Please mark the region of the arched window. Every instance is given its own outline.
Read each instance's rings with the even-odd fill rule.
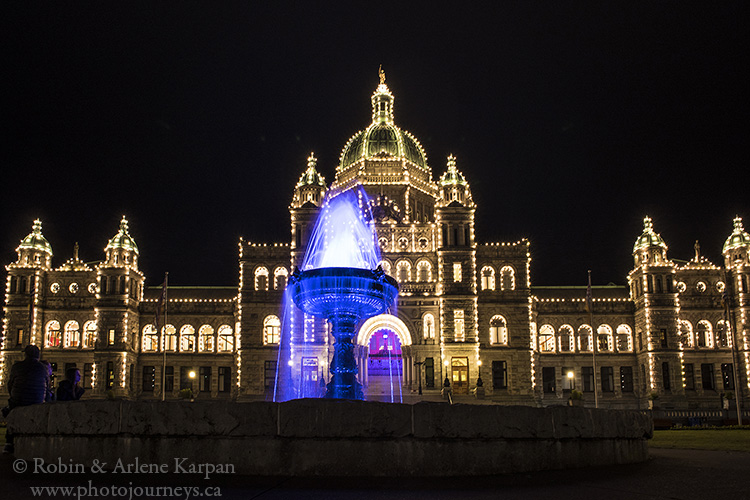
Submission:
[[[232,352],[234,349],[234,337],[232,329],[229,325],[221,325],[218,330],[218,335],[217,352]]]
[[[411,281],[411,265],[408,261],[402,260],[397,263],[397,281],[401,283],[408,282],[406,281]]]
[[[732,343],[731,333],[725,320],[720,320],[717,322],[716,333],[716,347],[722,348],[731,347]]]
[[[87,321],[84,325],[83,348],[94,348],[95,344],[96,336],[96,325],[95,321]]]
[[[501,290],[506,291],[511,290],[515,290],[516,285],[515,280],[515,273],[514,269],[510,266],[503,266],[500,271],[500,280]]]
[[[679,320],[679,337],[681,344],[683,348],[692,348],[694,344],[693,328],[690,322],[686,320]]]
[[[481,290],[486,290],[495,291],[495,271],[493,267],[489,266],[484,266],[481,271]]]
[[[705,320],[700,320],[696,326],[696,335],[697,343],[698,347],[703,348],[713,348],[714,346],[712,328],[711,323]]]
[[[169,351],[177,351],[177,332],[175,326],[171,324],[166,324],[162,329],[163,342],[162,343],[164,350]]]
[[[76,348],[80,347],[81,341],[81,336],[79,322],[71,320],[66,323],[64,329],[64,347],[69,348]]]
[[[611,327],[607,324],[603,324],[598,327],[597,331],[598,343],[598,351],[603,352],[611,352],[613,349],[613,332]]]
[[[627,324],[622,324],[617,327],[617,348],[618,352],[632,352],[633,348],[632,334],[632,330]]]
[[[180,352],[195,352],[195,330],[193,326],[189,324],[186,324],[181,327],[180,332]]]
[[[154,324],[149,324],[143,327],[142,344],[142,352],[156,352],[158,349],[158,337]]]
[[[426,260],[420,260],[417,265],[417,278],[419,282],[428,282],[432,281],[431,267],[431,263]]]
[[[284,290],[287,284],[288,272],[286,268],[279,266],[274,269],[274,290]]]
[[[435,339],[435,318],[431,313],[427,313],[422,320],[423,328],[422,327],[424,338],[429,339]]]
[[[45,347],[60,347],[61,343],[61,329],[60,324],[57,320],[52,320],[47,323],[45,337]]]
[[[578,329],[578,345],[579,351],[590,352],[592,349],[592,329],[589,325],[583,324]]]
[[[573,328],[569,325],[565,324],[560,327],[558,331],[559,336],[559,340],[560,352],[571,352],[575,351],[575,337]]]
[[[280,335],[281,323],[278,317],[274,315],[270,315],[265,317],[263,324],[263,333],[264,331],[263,339],[265,345],[278,344],[280,341]]]
[[[507,323],[504,317],[500,315],[495,315],[490,319],[489,334],[490,344],[495,344],[506,345],[508,341],[507,328]]]
[[[205,324],[200,327],[199,331],[198,346],[199,352],[214,352],[214,329],[209,325]]]
[[[556,352],[556,340],[555,331],[553,327],[549,324],[545,324],[540,328],[538,337],[539,339],[539,351],[545,353],[552,353]]]
[[[386,260],[384,260],[379,263],[379,266],[383,269],[384,273],[390,276],[392,276],[391,271],[391,263]]]
[[[268,291],[268,269],[262,266],[257,268],[256,269],[254,274],[255,282],[255,291]]]

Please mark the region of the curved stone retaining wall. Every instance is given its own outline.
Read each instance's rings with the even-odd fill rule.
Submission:
[[[280,403],[88,401],[36,405],[13,410],[7,423],[15,435],[16,457],[30,460],[41,457],[46,462],[91,463],[93,459],[113,465],[120,459],[123,463],[161,464],[187,457],[187,463],[232,464],[236,473],[258,475],[447,476],[488,475],[516,472],[638,462],[648,459],[647,440],[653,435],[651,416],[643,412],[559,407],[542,408],[484,405],[449,405],[445,403],[420,403],[412,405],[340,400],[308,399]]]

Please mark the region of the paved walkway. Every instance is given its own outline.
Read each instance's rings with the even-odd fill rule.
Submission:
[[[129,498],[129,492],[138,487],[196,487],[206,499],[206,493],[216,494],[219,487],[222,499],[321,499],[334,500],[405,499],[412,500],[519,499],[572,500],[591,499],[622,500],[653,499],[680,499],[719,500],[750,499],[750,453],[691,450],[651,449],[650,460],[640,464],[474,478],[422,478],[414,479],[392,478],[267,478],[232,476],[213,476],[208,480],[192,475],[162,474],[69,474],[35,473],[30,469],[23,473],[13,472],[14,458],[4,454],[0,460],[0,497],[11,499],[44,498],[77,498],[77,493],[97,493],[82,498]],[[198,494],[181,492],[176,495],[131,496],[135,498],[199,498]],[[31,486],[52,486],[72,488],[70,492],[46,490],[34,496]],[[121,489],[113,496],[111,489],[112,485]],[[97,492],[89,488],[89,480],[94,488],[100,488]]]

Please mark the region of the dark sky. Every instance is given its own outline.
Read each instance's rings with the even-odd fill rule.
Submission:
[[[396,124],[420,138],[436,179],[452,152],[470,182],[477,205],[477,236],[481,242],[532,240],[532,283],[552,285],[585,284],[587,269],[592,269],[595,284],[623,283],[632,263],[630,252],[647,213],[669,245],[671,258],[690,259],[697,238],[706,256],[719,264],[721,247],[736,213],[750,220],[748,192],[748,17],[744,2],[495,2],[480,3],[354,2],[348,8],[324,8],[322,1],[280,8],[275,2],[183,2],[22,3],[0,7],[2,70],[2,209],[0,213],[0,260],[6,264],[38,216],[55,251],[54,266],[69,258],[77,240],[83,260],[99,260],[123,213],[129,218],[149,284],[158,284],[167,270],[172,284],[227,285],[237,284],[237,241],[288,242],[291,193],[311,150],[319,157],[319,168],[330,183],[344,142],[370,122],[370,96],[376,87],[378,66],[382,64],[395,101]]]

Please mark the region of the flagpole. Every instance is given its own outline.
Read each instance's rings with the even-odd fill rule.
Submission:
[[[163,349],[162,391],[162,401],[165,401],[166,393],[166,360],[167,356],[166,327],[168,323],[168,299],[167,295],[168,285],[168,272],[165,273],[163,289],[164,307],[164,326],[162,327]],[[159,307],[157,302],[157,309]]]
[[[592,331],[592,346],[593,368],[593,385],[595,401],[595,408],[599,409],[599,403],[596,376],[597,372],[596,353],[598,346],[598,332],[594,329],[593,316],[593,304],[592,295],[591,274],[591,270],[588,270],[587,304],[587,308],[589,313],[589,319]]]

